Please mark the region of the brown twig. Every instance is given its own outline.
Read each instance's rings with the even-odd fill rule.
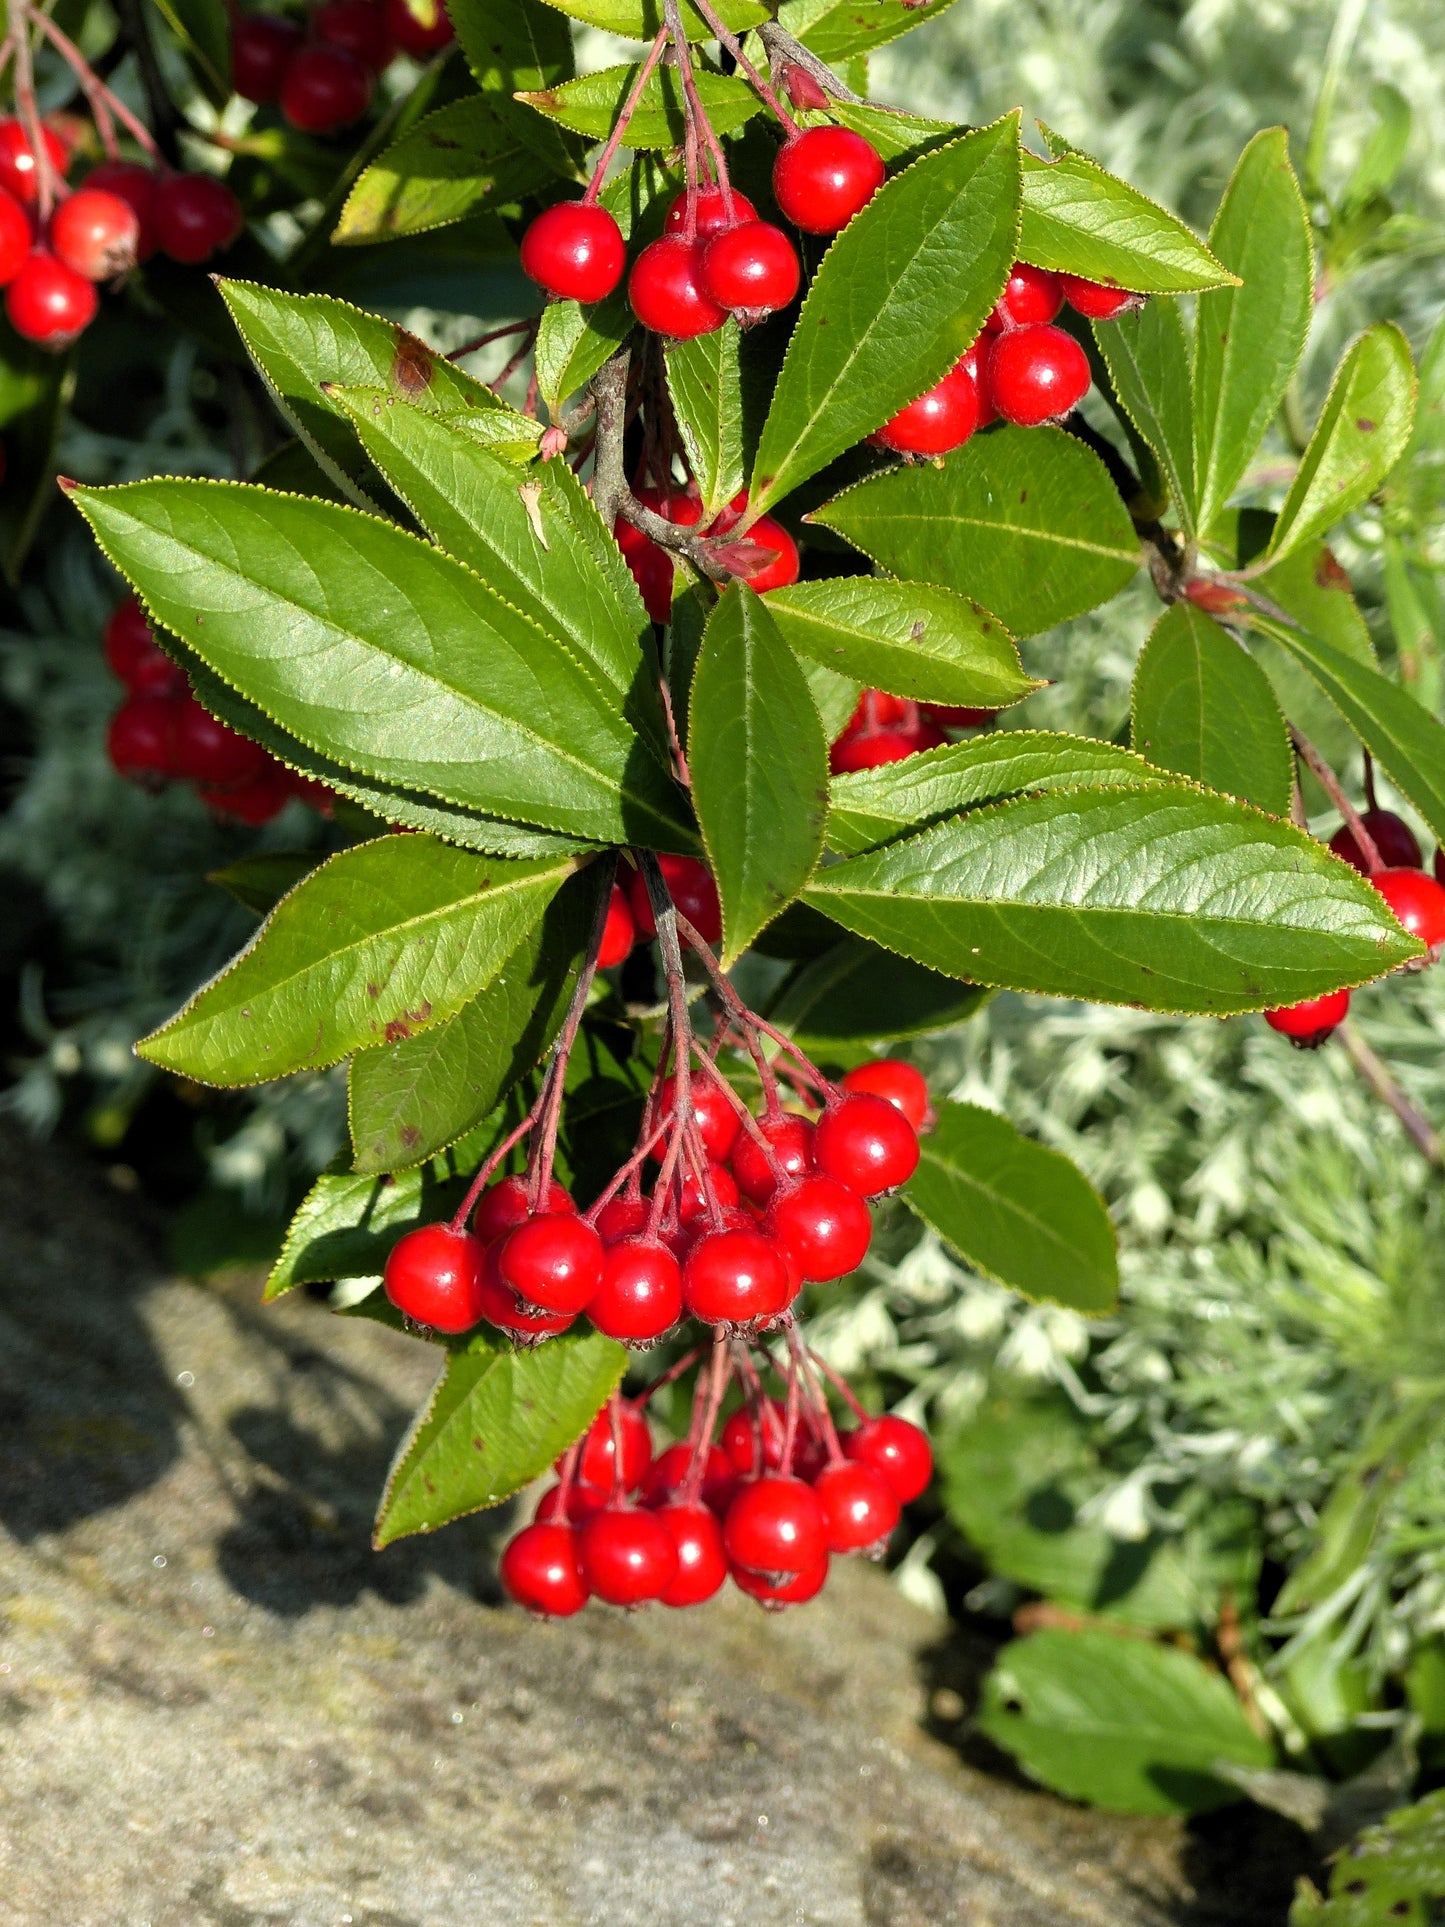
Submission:
[[[823,91],[835,99],[851,105],[865,104],[863,98],[841,82],[830,68],[775,21],[764,21],[757,30],[758,36],[767,50],[771,61],[800,68],[814,79]]]
[[[1296,752],[1315,776],[1343,817],[1371,876],[1376,875],[1385,868],[1377,847],[1356,810],[1345,794],[1334,771],[1307,738],[1291,724],[1290,737]]]
[[[1438,1167],[1445,1163],[1440,1138],[1430,1124],[1408,1099],[1387,1067],[1347,1019],[1338,1028],[1338,1034],[1354,1068],[1368,1088],[1391,1110],[1427,1161]]]
[[[74,74],[90,106],[103,144],[110,159],[118,158],[112,116],[122,124],[153,161],[159,159],[159,150],[152,132],[99,77],[74,42],[39,8],[30,5],[26,10],[33,21],[48,37]]]

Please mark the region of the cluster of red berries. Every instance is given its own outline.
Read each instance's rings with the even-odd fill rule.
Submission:
[[[327,812],[333,797],[325,786],[295,774],[260,747],[213,717],[194,697],[183,672],[159,646],[137,601],[131,596],[113,611],[104,628],[105,659],[128,693],[107,728],[107,755],[118,774],[153,790],[174,779],[193,782],[202,801],[219,814],[256,827],[273,819],[294,795]]]
[[[1357,870],[1379,891],[1402,926],[1425,945],[1433,963],[1445,948],[1445,847],[1437,848],[1433,862],[1434,878],[1424,871],[1422,850],[1411,828],[1396,813],[1373,805],[1359,818],[1383,867],[1375,869],[1347,823],[1330,839],[1330,850]],[[1264,1012],[1267,1024],[1300,1048],[1315,1048],[1322,1044],[1348,1015],[1351,991],[1342,989],[1322,997]]]
[[[0,281],[11,326],[26,339],[56,350],[70,345],[89,325],[98,311],[97,283],[116,280],[158,250],[179,262],[198,264],[234,241],[244,223],[240,205],[226,184],[208,175],[153,171],[138,162],[111,159],[94,168],[76,191],[64,189],[71,149],[52,127],[42,127],[43,164],[20,120],[0,119]],[[42,163],[61,195],[44,223],[40,217]]]
[[[685,488],[641,486],[635,492],[637,501],[677,528],[694,528],[720,545],[713,550],[720,562],[734,564],[734,572],[759,594],[797,582],[800,570],[800,553],[791,535],[774,517],[763,515],[752,526],[743,542],[731,546],[720,540],[739,523],[748,504],[748,492],[744,488],[705,526],[701,526],[703,509],[695,484]],[[670,553],[619,515],[613,532],[641,593],[646,610],[653,621],[663,625],[670,621],[675,567]]]
[[[310,14],[307,30],[288,18],[272,14],[234,15],[231,33],[232,83],[237,94],[258,105],[278,104],[285,119],[297,129],[313,135],[330,134],[361,120],[370,106],[376,80],[400,51],[421,62],[453,43],[453,30],[442,0],[431,0],[424,18],[404,0],[327,0]]]
[[[834,775],[875,768],[939,746],[950,740],[947,731],[978,728],[992,720],[996,711],[965,706],[914,702],[871,688],[862,691],[852,717],[831,748],[829,765]]]
[[[546,1617],[569,1617],[592,1597],[630,1609],[654,1600],[678,1609],[713,1598],[730,1575],[737,1587],[771,1610],[805,1602],[822,1590],[833,1555],[881,1555],[906,1503],[920,1496],[932,1475],[932,1455],[924,1432],[895,1414],[868,1418],[846,1392],[858,1423],[840,1434],[810,1376],[794,1373],[789,1406],[766,1394],[751,1369],[744,1380],[745,1399],[712,1439],[716,1386],[702,1377],[689,1442],[669,1445],[654,1458],[650,1429],[638,1404],[616,1396],[555,1468],[560,1480],[542,1496],[533,1522],[510,1539],[500,1563],[502,1583],[514,1601]]]

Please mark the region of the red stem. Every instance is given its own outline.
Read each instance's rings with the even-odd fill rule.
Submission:
[[[718,41],[733,57],[742,73],[784,128],[790,139],[798,136],[800,128],[772,88],[762,77],[747,57],[737,39],[728,29],[708,0],[693,0],[693,4],[712,29]]]
[[[631,88],[597,163],[583,199],[583,205],[596,204],[605,176],[623,141],[627,128],[639,102],[646,84],[667,46],[669,31],[665,24],[658,32]]]

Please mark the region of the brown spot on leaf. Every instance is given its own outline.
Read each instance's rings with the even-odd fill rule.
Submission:
[[[1025,487],[1020,493],[1019,499],[1020,505],[1026,504],[1028,497],[1028,491]]]
[[[430,1001],[424,1000],[415,1010],[407,1011],[388,1022],[385,1028],[385,1038],[387,1042],[394,1043],[406,1040],[413,1034],[414,1027],[424,1024],[431,1014],[432,1008]]]
[[[408,1149],[412,1148],[420,1141],[422,1133],[419,1126],[408,1124],[401,1127],[399,1135],[402,1144]]]
[[[396,332],[397,346],[392,365],[392,378],[395,385],[405,394],[412,395],[419,393],[430,385],[433,375],[434,361],[430,350],[417,338],[399,327]]]
[[[1375,433],[1378,424],[1370,418],[1361,417],[1356,419],[1355,427],[1363,434]]]
[[[1325,590],[1349,590],[1350,584],[1348,575],[1328,548],[1322,548],[1313,572],[1316,585]]]
[[[372,998],[379,996],[379,985],[369,982],[366,987],[368,996]]]

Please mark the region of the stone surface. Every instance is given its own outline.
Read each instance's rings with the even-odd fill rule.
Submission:
[[[1174,1825],[1102,1819],[966,1766],[920,1719],[958,1720],[972,1685],[944,1626],[905,1604],[877,1570],[847,1565],[815,1606],[772,1617],[732,1593],[691,1614],[588,1612],[563,1626],[538,1626],[496,1600],[490,1518],[371,1554],[368,1519],[393,1443],[432,1375],[428,1348],[298,1299],[262,1312],[252,1277],[222,1289],[167,1280],[142,1214],[109,1191],[102,1174],[0,1136],[0,1920],[7,1927],[488,1927],[794,1927],[1146,1927],[1254,1917],[1192,1888],[1184,1868],[1200,1842]]]

